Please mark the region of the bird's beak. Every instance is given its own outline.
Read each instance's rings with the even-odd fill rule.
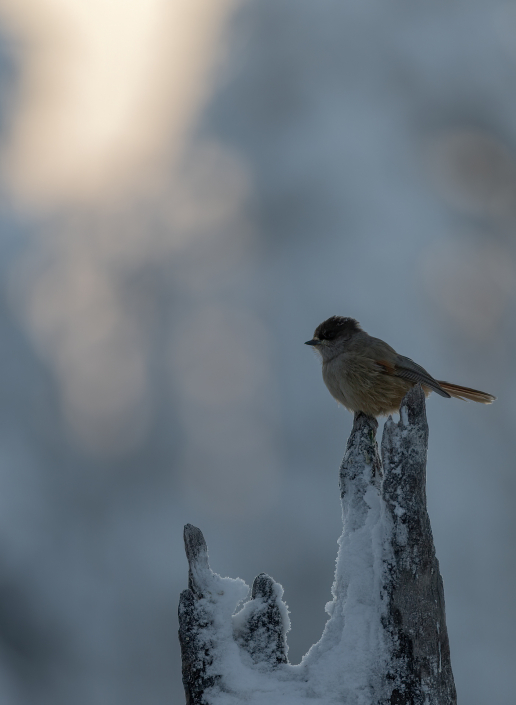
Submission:
[[[320,345],[322,341],[318,339],[315,338],[311,340],[305,342],[306,345],[315,346]]]

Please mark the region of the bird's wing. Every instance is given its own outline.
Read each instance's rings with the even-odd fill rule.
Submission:
[[[431,389],[443,397],[450,398],[450,396],[426,370],[407,357],[397,355],[396,362],[385,360],[376,360],[377,364],[381,367],[383,372],[387,374],[402,378],[415,383],[420,383]]]

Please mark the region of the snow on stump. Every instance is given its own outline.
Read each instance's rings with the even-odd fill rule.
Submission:
[[[340,471],[343,523],[331,600],[326,606],[329,617],[320,641],[311,648],[299,665],[288,664],[286,637],[290,624],[281,586],[263,572],[256,578],[248,601],[249,587],[240,579],[221,578],[209,568],[206,544],[200,530],[188,524],[185,528],[185,545],[189,566],[189,587],[180,596],[179,615],[184,684],[187,705],[323,705],[456,705],[456,700],[445,618],[443,587],[426,507],[426,462],[428,435],[424,394],[418,384],[403,399],[398,424],[390,418],[384,426],[381,460],[375,438],[378,424],[373,418],[357,413]]]

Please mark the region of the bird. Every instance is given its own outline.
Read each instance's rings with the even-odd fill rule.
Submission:
[[[493,395],[471,388],[434,379],[426,370],[411,359],[399,354],[383,340],[371,336],[362,329],[358,321],[350,317],[332,316],[316,327],[312,340],[306,341],[306,345],[313,346],[322,359],[322,371],[323,379],[331,395],[351,413],[361,412],[372,417],[387,416],[398,411],[404,396],[415,384],[420,384],[427,397],[432,391],[445,398],[453,397],[489,405],[496,399]]]

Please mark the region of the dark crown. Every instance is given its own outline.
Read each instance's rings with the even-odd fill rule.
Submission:
[[[343,335],[352,334],[352,333],[361,331],[360,324],[353,318],[338,316],[332,316],[317,327],[314,334],[314,338],[318,338],[320,340],[332,340]]]

